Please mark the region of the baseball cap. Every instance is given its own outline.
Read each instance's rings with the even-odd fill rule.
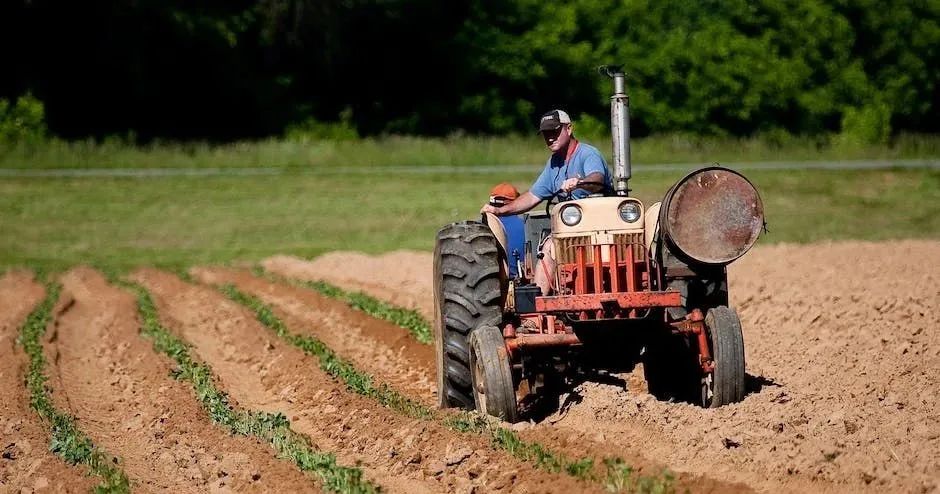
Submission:
[[[513,185],[503,182],[493,187],[490,192],[490,198],[489,203],[494,204],[501,205],[512,201],[519,197],[519,192]]]
[[[564,111],[559,109],[555,109],[543,114],[540,120],[539,127],[539,132],[556,130],[564,124],[570,124],[571,122],[570,116]]]

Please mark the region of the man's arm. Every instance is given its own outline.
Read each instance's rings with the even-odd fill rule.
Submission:
[[[586,178],[571,178],[564,181],[561,188],[566,192],[570,192],[575,189],[578,188],[586,190],[592,193],[601,192],[605,186],[603,173],[599,172],[589,173]],[[584,182],[597,182],[586,184]]]
[[[501,207],[495,207],[488,204],[483,206],[480,213],[491,213],[500,216],[507,216],[522,213],[530,210],[543,200],[530,192],[526,191],[515,200]]]

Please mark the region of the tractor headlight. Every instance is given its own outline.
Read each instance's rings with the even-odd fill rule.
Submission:
[[[619,207],[619,214],[622,220],[629,223],[633,223],[639,219],[641,215],[641,209],[638,203],[631,201],[623,202]]]
[[[582,213],[580,208],[574,205],[570,205],[562,208],[560,215],[563,223],[568,226],[574,226],[580,222],[582,218]]]

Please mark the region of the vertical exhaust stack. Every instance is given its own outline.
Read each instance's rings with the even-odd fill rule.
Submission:
[[[600,67],[600,71],[614,80],[614,93],[611,97],[611,122],[614,172],[614,189],[617,196],[629,196],[628,181],[631,177],[630,131],[629,122],[629,99],[625,89],[625,75],[620,66],[608,66]]]

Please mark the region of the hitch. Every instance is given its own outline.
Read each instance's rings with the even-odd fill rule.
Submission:
[[[698,349],[699,364],[705,373],[710,373],[714,371],[714,361],[708,343],[708,337],[704,322],[704,316],[700,309],[695,308],[689,313],[684,320],[671,323],[674,332],[695,339]]]

